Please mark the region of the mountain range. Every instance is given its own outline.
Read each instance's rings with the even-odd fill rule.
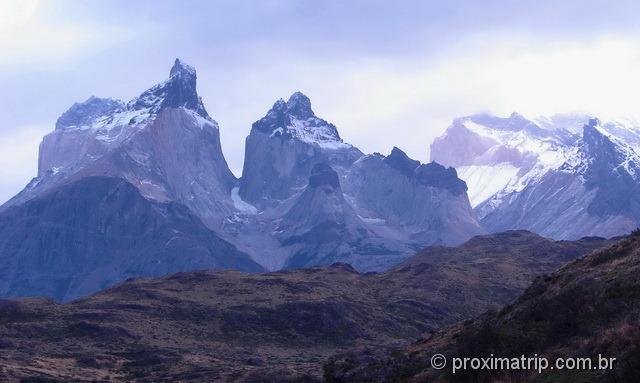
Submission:
[[[531,118],[515,113],[505,118],[484,113],[458,118],[431,144],[430,163],[421,163],[391,144],[389,154],[366,153],[343,140],[336,126],[315,114],[310,99],[300,91],[277,101],[249,129],[241,178],[231,173],[221,149],[220,128],[197,93],[196,69],[176,58],[167,78],[128,102],[92,96],[64,111],[39,147],[38,175],[0,209],[0,375],[6,381],[188,381],[217,380],[253,382],[366,381],[637,381],[638,364],[638,287],[637,280],[640,214],[640,128],[634,122],[602,121],[586,114]],[[601,351],[623,362],[614,372],[548,372],[541,377],[504,371],[470,372],[456,376],[429,368],[431,354],[479,356],[488,351],[510,355],[535,352],[546,355],[589,356]]]
[[[153,276],[203,268],[225,268],[256,272],[347,263],[362,272],[388,270],[427,246],[457,246],[478,235],[524,229],[555,239],[578,239],[585,236],[611,237],[628,233],[640,224],[639,173],[640,129],[620,123],[606,122],[580,115],[530,119],[515,113],[507,118],[481,114],[457,119],[431,146],[432,162],[424,164],[409,157],[399,148],[393,146],[388,155],[365,153],[342,139],[335,125],[315,115],[310,99],[299,91],[277,102],[252,125],[246,140],[244,170],[239,180],[230,170],[221,149],[220,128],[197,93],[196,69],[176,58],[168,78],[127,102],[94,96],[73,105],[57,119],[54,130],[45,136],[39,148],[38,174],[24,189],[0,208],[0,265],[3,271],[0,296],[42,295],[65,301],[87,295],[131,277]]]
[[[69,108],[57,121],[54,131],[45,136],[40,146],[38,175],[18,194],[0,208],[0,260],[4,275],[1,296],[44,295],[65,301],[91,293],[130,277],[149,276],[200,268],[232,268],[244,271],[278,270],[346,262],[361,271],[384,270],[428,245],[457,245],[485,231],[476,220],[466,194],[466,186],[454,169],[434,164],[420,164],[395,147],[388,156],[366,154],[342,140],[335,126],[314,114],[309,98],[297,91],[286,101],[279,99],[263,118],[254,123],[247,138],[243,176],[238,180],[229,169],[221,150],[219,126],[208,114],[196,90],[196,69],[176,59],[167,79],[128,101],[92,97]]]
[[[519,228],[557,239],[572,239],[593,235],[608,237],[629,233],[640,225],[640,172],[640,125],[630,122],[601,122],[596,118],[580,115],[561,115],[550,118],[529,119],[515,113],[505,119],[486,114],[475,115],[458,119],[431,146],[431,159],[455,168],[468,185],[470,198],[478,219],[484,228],[491,232]]]

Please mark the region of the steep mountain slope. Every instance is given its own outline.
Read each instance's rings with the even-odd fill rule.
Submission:
[[[529,182],[534,181],[550,170],[560,167],[569,157],[570,146],[578,140],[578,135],[563,129],[543,128],[519,114],[513,113],[510,117],[504,118],[483,114],[456,119],[443,135],[435,140],[431,145],[431,159],[448,166],[454,166],[467,183],[472,204],[474,208],[497,194],[521,191]]]
[[[324,268],[283,271],[265,274],[247,274],[234,271],[197,271],[144,280],[131,280],[93,296],[62,305],[41,299],[0,300],[0,373],[6,381],[37,377],[63,381],[121,380],[186,381],[311,381],[319,379],[321,364],[329,355],[359,347],[381,349],[405,345],[424,332],[511,301],[538,272],[548,272],[564,261],[584,254],[607,243],[600,238],[573,242],[555,242],[523,231],[477,238],[465,245],[442,253],[436,248],[428,249],[390,272],[361,274],[343,263]],[[445,274],[475,276],[447,284],[441,279]],[[466,301],[456,301],[463,290]],[[531,263],[540,265],[533,272]]]
[[[361,270],[376,270],[385,269],[403,259],[411,250],[398,241],[383,237],[375,231],[376,227],[365,223],[347,202],[343,194],[338,174],[326,163],[318,163],[312,169],[308,185],[284,215],[277,229],[278,236],[282,244],[293,253],[285,265],[286,268],[296,268],[319,265],[325,265],[337,262],[345,262]]]
[[[244,200],[260,207],[272,206],[281,200],[285,200],[293,194],[296,188],[304,187],[313,166],[320,162],[326,162],[338,170],[347,167],[362,155],[358,149],[342,141],[335,126],[314,115],[309,98],[300,92],[295,92],[286,103],[283,99],[278,100],[264,117],[253,124],[251,131],[246,140],[245,158],[239,193]]]
[[[636,277],[640,271],[640,237],[637,232],[615,244],[565,266],[549,277],[538,278],[515,303],[493,313],[441,330],[391,357],[359,362],[352,357],[335,360],[327,366],[328,381],[394,381],[429,382],[434,381],[461,382],[520,381],[543,382],[634,382],[640,380],[640,332],[637,325],[640,314],[640,280]],[[514,357],[538,355],[548,358],[552,367],[556,358],[587,358],[592,360],[591,368],[565,369],[548,369],[540,373],[534,370],[483,369],[479,370],[466,369],[453,374],[450,367],[440,371],[431,368],[429,360],[437,352],[449,357]],[[597,354],[607,358],[615,358],[614,369],[599,369]]]
[[[613,122],[603,123],[594,118],[579,127],[567,128],[580,118],[537,119],[537,123],[515,114],[507,118],[479,115],[456,120],[443,136],[432,143],[432,158],[457,167],[460,175],[469,185],[469,194],[478,217],[485,228],[493,232],[511,229],[528,229],[550,237],[573,239],[589,235],[612,236],[628,233],[640,224],[636,198],[639,182],[637,168],[640,163],[640,152],[634,137],[640,134],[640,130]]]
[[[0,215],[0,296],[46,296],[65,301],[95,292],[131,277],[156,276],[186,270],[213,268],[230,268],[248,271],[260,271],[264,269],[206,227],[196,216],[185,207],[174,202],[160,203],[144,198],[136,187],[121,179],[102,177],[88,177],[58,188],[45,195],[32,199],[19,206],[10,207]]]
[[[318,163],[327,163],[337,172],[347,201],[369,226],[390,226],[390,236],[421,247],[432,244],[458,244],[484,231],[476,221],[466,196],[466,186],[457,177],[455,170],[443,168],[435,163],[423,165],[409,158],[399,148],[394,148],[388,158],[376,154],[364,156],[358,149],[342,141],[335,126],[314,116],[309,99],[298,91],[286,102],[279,100],[264,118],[253,124],[251,132],[247,139],[245,161],[239,196],[261,209],[273,207],[301,192],[307,184],[307,180],[314,165]]]
[[[395,228],[404,233],[411,241],[425,245],[437,244],[452,245],[460,244],[475,235],[485,233],[474,217],[467,197],[465,183],[458,178],[455,170],[451,168],[447,169],[436,163],[423,164],[411,159],[399,149],[394,147],[390,155],[386,157],[376,154],[363,157],[354,164],[345,177],[344,184],[345,193],[361,216]]]
[[[365,156],[360,150],[342,141],[335,126],[315,116],[309,99],[301,93],[294,93],[288,101],[278,100],[264,118],[254,123],[247,139],[243,177],[239,182],[229,170],[221,149],[218,125],[208,114],[196,90],[196,71],[176,58],[167,80],[150,88],[129,102],[93,97],[75,104],[58,119],[55,130],[44,138],[40,146],[38,175],[16,196],[0,208],[0,214],[88,177],[111,177],[125,180],[139,190],[143,197],[154,202],[174,202],[185,206],[210,229],[269,270],[327,264],[337,261],[348,262],[361,271],[384,270],[426,246],[434,244],[458,244],[483,231],[476,221],[466,196],[466,187],[453,170],[434,164],[420,165],[395,148],[389,157]],[[339,181],[337,186],[312,184],[319,175],[312,174],[314,166],[326,163]],[[63,259],[80,249],[69,247],[57,256]],[[13,239],[0,237],[0,244]]]
[[[361,271],[384,270],[426,246],[436,244],[456,245],[484,231],[476,220],[466,195],[466,187],[453,169],[446,169],[434,163],[423,165],[409,158],[396,147],[387,158],[380,155],[365,155],[358,149],[342,141],[335,126],[315,116],[308,97],[297,91],[286,101],[278,100],[265,117],[254,123],[246,142],[246,152],[242,178],[234,200],[239,211],[225,226],[243,247],[268,269],[299,267],[337,262],[348,262]],[[338,184],[316,187],[308,180],[316,178],[313,168],[319,164],[325,164]]]
[[[220,227],[225,216],[234,211],[230,193],[237,181],[230,171],[222,154],[217,123],[209,117],[196,91],[196,71],[176,58],[169,79],[149,89],[125,104],[121,101],[91,97],[85,102],[75,104],[58,119],[55,131],[45,136],[40,146],[38,176],[19,194],[7,203],[4,208],[22,203],[70,180],[76,180],[89,176],[110,176],[123,178],[138,188],[145,197],[160,201],[174,201],[184,204],[197,214],[211,227]]]
[[[292,190],[292,195],[283,201],[274,201],[272,206],[240,213],[226,226],[235,233],[236,243],[246,244],[247,248],[241,247],[269,269],[302,267],[342,262],[349,263],[360,271],[381,271],[393,266],[419,249],[429,245],[457,245],[474,236],[485,232],[476,221],[465,192],[466,187],[452,168],[447,169],[435,163],[422,164],[407,157],[401,150],[395,148],[387,158],[378,154],[363,156],[349,167],[334,167],[325,162],[315,162],[306,185]]]

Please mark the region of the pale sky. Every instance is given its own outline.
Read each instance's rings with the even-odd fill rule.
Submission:
[[[198,90],[210,115],[219,122],[224,153],[233,172],[240,177],[244,153],[244,140],[253,122],[263,116],[275,101],[299,90],[310,96],[316,115],[336,124],[344,140],[367,152],[388,153],[394,144],[421,161],[429,160],[428,145],[457,117],[483,111],[506,115],[515,110],[528,116],[561,112],[584,112],[606,118],[623,117],[640,118],[637,91],[640,87],[640,4],[634,1],[320,1],[316,0],[142,1],[66,1],[0,0],[0,203],[13,196],[36,174],[38,144],[44,134],[54,129],[55,119],[73,103],[93,95],[128,100],[166,77],[174,59],[178,56],[198,70]]]

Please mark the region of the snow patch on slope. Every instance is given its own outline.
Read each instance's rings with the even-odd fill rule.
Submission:
[[[360,215],[358,215],[358,219],[359,217],[363,222],[374,225],[378,225],[381,226],[386,224],[386,220],[379,218],[372,218],[364,217]]]
[[[458,177],[466,182],[468,189],[468,194],[471,205],[474,208],[500,191],[506,188],[509,183],[515,179],[520,169],[508,163],[503,163],[492,166],[486,165],[475,166],[477,165],[457,167]]]
[[[195,111],[184,107],[179,108],[184,111],[194,122],[199,128],[204,130],[205,126],[210,126],[216,129],[219,129],[217,122],[210,118],[204,117]]]
[[[319,120],[313,116],[312,118],[305,120],[301,120],[293,118],[291,120],[291,125],[286,127],[287,132],[293,137],[298,139],[304,142],[317,145],[324,149],[334,150],[339,149],[350,148],[350,145],[343,142],[334,135],[333,129],[332,129],[327,125],[310,124],[311,120]]]
[[[464,121],[464,126],[471,131],[482,136],[490,138],[497,142],[502,146],[516,149],[524,154],[530,153],[536,155],[539,161],[544,167],[551,168],[558,168],[564,162],[566,155],[566,148],[557,138],[550,134],[548,137],[539,137],[524,129],[516,131],[508,130],[501,130],[481,125],[470,120]]]
[[[568,163],[579,164],[581,160],[575,148],[579,136],[574,133],[577,129],[568,129],[574,123],[581,123],[587,117],[580,115],[570,115],[558,117],[541,117],[529,120],[520,115],[514,113],[510,117],[502,118],[486,115],[480,115],[465,117],[456,120],[450,129],[462,127],[471,133],[487,139],[494,144],[484,151],[475,153],[464,161],[463,166],[457,166],[458,174],[468,184],[470,201],[473,207],[492,199],[491,207],[504,196],[513,193],[521,192],[530,184],[539,180],[550,171],[563,168]],[[455,151],[461,149],[453,141],[447,146],[441,143],[439,149],[451,152],[448,157],[455,156]]]
[[[253,215],[258,213],[258,209],[252,205],[243,200],[242,199],[239,194],[239,187],[235,186],[231,191],[231,198],[235,208],[239,211],[244,213]]]

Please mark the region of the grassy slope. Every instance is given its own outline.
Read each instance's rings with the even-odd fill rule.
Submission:
[[[366,360],[356,353],[332,360],[326,367],[326,372],[331,381],[360,381],[373,379],[377,381],[458,382],[528,381],[535,382],[640,382],[640,234],[635,234],[593,254],[569,264],[550,276],[538,278],[515,303],[508,305],[498,312],[488,313],[474,320],[463,322],[440,330],[428,338],[390,356],[380,356]],[[617,359],[614,371],[547,371],[543,374],[499,371],[469,371],[452,374],[449,369],[440,371],[430,368],[429,358],[436,353],[442,353],[450,357],[486,357],[492,353],[497,356],[544,355],[549,358],[562,357],[593,357],[598,354]]]

